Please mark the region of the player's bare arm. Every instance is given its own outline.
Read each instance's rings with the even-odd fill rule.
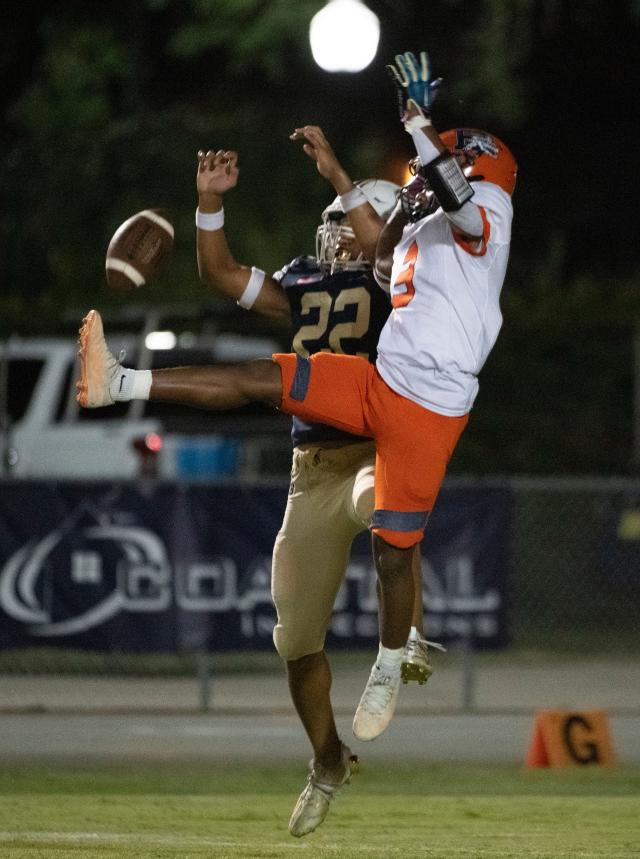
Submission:
[[[308,125],[294,129],[289,138],[293,140],[304,140],[303,150],[316,164],[319,173],[332,184],[337,194],[341,196],[353,192],[357,192],[357,188],[335,155],[322,129],[317,126]],[[348,210],[349,223],[354,232],[356,240],[366,260],[373,265],[378,237],[384,222],[367,199],[363,197],[362,202]]]
[[[239,172],[237,152],[229,150],[198,152],[197,187],[198,194],[197,235],[197,255],[200,280],[215,290],[264,315],[277,320],[288,321],[290,316],[289,304],[279,284],[259,269],[253,269],[236,261],[229,247],[223,226],[224,222],[223,198],[225,193],[237,185]]]
[[[377,282],[385,291],[389,291],[391,276],[394,249],[400,240],[405,226],[408,222],[408,218],[399,202],[387,221],[382,228],[377,242],[374,266],[374,274]]]

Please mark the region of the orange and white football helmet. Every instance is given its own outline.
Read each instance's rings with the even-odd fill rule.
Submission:
[[[507,146],[493,134],[478,129],[456,128],[441,133],[440,138],[453,154],[461,157],[461,165],[463,172],[468,179],[485,180],[497,185],[511,196],[515,187],[518,169],[516,160]]]

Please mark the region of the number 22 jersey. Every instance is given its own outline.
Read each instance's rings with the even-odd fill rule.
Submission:
[[[290,305],[292,322],[292,351],[304,358],[321,351],[362,356],[372,363],[376,362],[378,338],[391,309],[388,297],[375,281],[370,270],[341,271],[325,275],[315,257],[301,256],[273,276],[284,289]],[[362,438],[322,423],[307,423],[293,416],[292,437],[294,445],[335,440],[356,441]]]

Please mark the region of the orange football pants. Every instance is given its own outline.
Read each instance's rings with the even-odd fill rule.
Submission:
[[[376,445],[375,484],[375,508],[371,529],[390,544],[400,548],[407,548],[420,541],[443,480],[448,462],[469,416],[451,417],[433,412],[398,394],[385,383],[373,365],[363,358],[329,353],[315,353],[308,360],[293,354],[273,354],[273,359],[281,368],[283,390],[281,410],[306,420],[322,422],[358,435],[373,437]]]

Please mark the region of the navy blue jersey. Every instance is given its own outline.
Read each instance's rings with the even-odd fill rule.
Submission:
[[[391,310],[389,298],[374,280],[371,271],[344,271],[324,275],[315,257],[303,256],[295,259],[273,277],[284,287],[291,308],[292,326],[292,350],[305,358],[320,351],[362,356],[374,364],[376,359],[379,334]],[[292,430],[293,444],[343,439],[355,440],[361,438],[321,423],[307,423],[294,416]]]

